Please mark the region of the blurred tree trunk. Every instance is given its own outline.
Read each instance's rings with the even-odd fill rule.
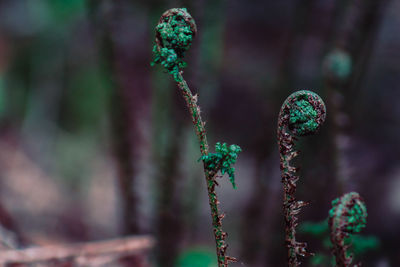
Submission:
[[[149,77],[147,69],[142,66],[148,66],[150,59],[148,44],[147,37],[146,9],[142,7],[132,8],[127,1],[121,1],[117,4],[105,1],[91,0],[89,4],[89,12],[93,27],[97,29],[101,46],[102,65],[112,87],[111,110],[112,144],[116,159],[121,196],[123,224],[123,233],[128,234],[140,233],[138,207],[138,199],[135,184],[143,153],[143,147],[146,141],[144,135],[145,122],[149,116]],[[136,16],[130,14],[133,9]]]
[[[292,27],[286,42],[281,60],[278,66],[277,84],[275,88],[277,95],[284,99],[288,93],[293,91],[293,82],[296,77],[296,67],[298,60],[297,60],[299,53],[302,49],[304,38],[310,26],[310,20],[313,16],[312,11],[317,1],[315,0],[297,0],[293,13]]]
[[[351,0],[338,0],[333,9],[331,22],[326,32],[324,48],[322,51],[321,70],[322,84],[326,98],[327,108],[332,116],[328,116],[327,123],[329,139],[327,142],[329,145],[329,165],[325,168],[332,170],[327,172],[336,183],[336,187],[335,194],[342,195],[347,189],[347,180],[349,177],[347,166],[344,166],[348,164],[344,149],[340,148],[340,143],[343,143],[345,118],[346,114],[342,111],[343,97],[343,85],[346,81],[340,81],[335,78],[329,77],[324,69],[326,62],[328,56],[332,56],[332,53],[339,49],[345,53],[345,33],[346,26],[342,21],[346,21],[351,5]],[[325,195],[330,196],[330,194]]]
[[[345,20],[349,10],[350,5],[352,0],[337,0],[333,8],[332,16],[331,21],[326,32],[325,39],[325,43],[322,55],[324,55],[334,48],[335,46],[339,45],[340,41],[343,37],[343,21]]]
[[[155,253],[156,262],[157,266],[164,267],[173,267],[179,254],[184,228],[184,223],[182,213],[182,198],[185,193],[182,189],[181,169],[182,157],[182,147],[184,143],[182,139],[182,135],[184,127],[183,118],[186,113],[185,106],[181,105],[179,92],[170,75],[159,69],[157,65],[152,72],[152,128],[152,165],[155,171],[154,176],[154,184],[156,196],[154,226],[156,233],[157,245]],[[163,5],[158,1],[153,1],[155,2],[150,15],[151,25],[153,30],[164,10]],[[148,43],[150,52],[153,45],[153,40]],[[150,35],[153,39],[155,33],[152,29]],[[167,7],[174,7],[172,4]]]
[[[356,1],[341,0],[337,5],[334,13],[330,30],[328,31],[331,36],[327,39],[326,46],[326,53],[331,53],[336,49],[342,49],[343,53],[347,53],[352,63],[352,70],[349,78],[342,81],[330,78],[324,75],[324,86],[327,92],[327,101],[331,119],[329,119],[331,151],[333,167],[333,171],[331,172],[334,176],[338,186],[337,190],[339,195],[349,190],[351,182],[351,164],[346,153],[350,149],[352,136],[349,131],[351,123],[351,116],[354,116],[355,108],[348,108],[356,106],[358,101],[354,101],[354,99],[360,91],[360,87],[367,68],[369,59],[376,41],[377,34],[384,10],[389,1],[365,1],[361,4]]]
[[[263,173],[262,168],[264,162],[258,160],[255,167],[255,173],[254,177],[255,179],[253,187],[253,191],[244,211],[244,215],[240,231],[241,231],[241,259],[247,263],[253,265],[259,261],[261,254],[265,252],[264,248],[265,242],[263,241],[265,237],[263,234],[264,224],[263,226],[264,217],[269,215],[263,212],[264,208],[263,208],[266,203],[266,197],[267,187],[265,181],[262,177]]]
[[[179,164],[181,162],[182,132],[183,126],[180,122],[176,123],[170,119],[171,127],[171,135],[165,147],[160,159],[156,161],[161,165],[158,166],[157,181],[158,193],[156,225],[157,236],[158,244],[156,253],[158,266],[167,267],[171,267],[175,266],[175,262],[178,255],[183,233],[183,226],[182,205],[181,203],[184,192],[180,190],[182,181],[181,178]]]
[[[356,99],[360,93],[362,85],[365,79],[365,75],[368,69],[371,56],[378,38],[378,34],[385,10],[391,1],[387,0],[376,1],[374,0],[370,0],[366,1],[362,1],[363,5],[355,4],[355,8],[360,8],[359,19],[354,24],[354,34],[351,35],[348,40],[348,49],[353,60],[353,64],[354,68],[348,85],[349,95],[349,99]],[[352,101],[348,101],[347,106],[351,112],[360,110],[358,105]]]

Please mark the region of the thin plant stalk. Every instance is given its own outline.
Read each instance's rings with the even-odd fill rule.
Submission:
[[[222,228],[222,220],[226,214],[220,213],[218,206],[219,202],[217,196],[215,188],[218,184],[216,180],[219,173],[223,174],[227,173],[234,188],[236,188],[234,177],[235,169],[231,166],[237,161],[237,155],[241,150],[239,146],[235,145],[226,146],[226,143],[217,143],[215,147],[216,153],[210,153],[206,134],[205,125],[201,117],[201,112],[197,102],[197,95],[193,95],[184,78],[182,68],[186,67],[186,63],[183,59],[186,51],[190,48],[193,38],[196,34],[197,30],[196,25],[193,19],[186,9],[182,8],[174,8],[167,11],[162,15],[156,28],[156,43],[153,50],[155,57],[153,64],[161,64],[174,78],[177,84],[189,110],[198,140],[200,145],[201,159],[203,163],[209,201],[211,211],[213,231],[216,243],[216,250],[218,263],[218,267],[227,267],[230,262],[236,262],[235,258],[226,255],[227,245],[225,241],[227,234]]]
[[[216,192],[215,187],[217,185],[216,178],[218,172],[216,172],[207,168],[206,163],[204,163],[204,170],[206,181],[210,207],[211,211],[212,221],[217,250],[218,262],[218,266],[228,266],[229,261],[236,261],[233,257],[226,256],[227,245],[225,241],[226,234],[223,230],[221,221],[225,215],[220,213],[218,206],[219,203]],[[202,156],[206,156],[209,154],[209,150],[205,127],[205,124],[201,118],[200,109],[197,103],[197,96],[194,96],[188,86],[181,73],[179,73],[179,78],[182,82],[178,82],[178,86],[181,90],[182,96],[184,97],[187,106],[191,115],[192,119],[200,145],[200,149]]]
[[[283,104],[280,111],[278,123],[278,131],[277,131],[280,156],[280,165],[283,187],[283,205],[285,224],[285,241],[288,252],[288,267],[295,267],[300,266],[300,261],[297,256],[305,257],[313,254],[306,252],[307,243],[296,241],[296,227],[298,224],[298,220],[297,216],[301,208],[309,204],[303,201],[298,201],[295,196],[296,188],[296,183],[299,179],[296,167],[292,166],[291,161],[300,153],[296,150],[294,141],[299,137],[313,134],[318,131],[325,119],[326,113],[325,105],[321,98],[316,94],[310,91],[297,91],[288,97]]]

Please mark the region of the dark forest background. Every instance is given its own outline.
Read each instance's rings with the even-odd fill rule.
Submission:
[[[161,14],[170,7],[186,7],[197,22],[198,33],[186,58],[188,65],[184,73],[191,89],[197,93],[211,144],[219,141],[240,145],[243,150],[236,165],[237,191],[223,178],[218,189],[222,210],[226,212],[224,227],[228,233],[229,254],[240,258],[234,266],[285,266],[285,256],[279,159],[276,141],[276,125],[280,106],[288,95],[297,90],[308,89],[320,94],[327,106],[327,120],[318,135],[301,139],[298,143],[301,154],[297,163],[301,168],[297,196],[312,203],[300,213],[300,222],[318,222],[326,219],[333,199],[346,192],[357,191],[365,200],[369,213],[367,226],[362,233],[376,241],[374,247],[356,258],[365,266],[390,267],[400,266],[400,98],[400,0],[301,0],[259,1],[215,0],[179,1],[91,0],[0,0],[0,238],[3,248],[21,248],[33,245],[66,244],[146,234],[155,237],[156,245],[144,256],[152,266],[215,267],[215,252],[208,202],[197,140],[184,102],[172,77],[159,66],[151,67],[154,29]],[[308,242],[310,251],[328,253],[323,239],[301,232],[298,240]],[[303,266],[326,266],[310,259],[305,259]],[[329,73],[332,56],[336,67],[340,75]],[[127,261],[127,266],[146,266]]]

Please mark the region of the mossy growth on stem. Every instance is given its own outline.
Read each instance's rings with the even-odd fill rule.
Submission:
[[[152,65],[156,64],[160,64],[174,77],[175,81],[180,82],[179,71],[187,65],[184,60],[185,53],[190,47],[197,31],[195,23],[191,15],[187,12],[186,8],[172,8],[174,9],[167,10],[161,17],[156,27],[156,43],[153,48],[154,58]]]
[[[226,172],[227,173],[234,189],[236,189],[235,176],[235,168],[232,166],[236,163],[238,155],[242,150],[239,146],[234,144],[229,146],[225,143],[222,144],[218,142],[215,146],[215,153],[210,153],[207,155],[203,155],[200,159],[204,162],[207,169],[208,170],[215,173],[217,173],[219,170],[223,176]]]

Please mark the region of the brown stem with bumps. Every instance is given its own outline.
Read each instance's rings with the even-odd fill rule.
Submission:
[[[213,229],[216,244],[216,248],[218,263],[218,267],[227,267],[230,261],[235,263],[236,259],[232,257],[226,256],[226,251],[228,246],[225,241],[227,235],[222,228],[222,220],[225,216],[224,213],[220,214],[218,206],[219,203],[215,189],[217,172],[207,169],[204,163],[204,170],[211,212]],[[182,75],[182,70],[178,75],[178,85],[185,100],[188,108],[191,115],[193,124],[195,128],[197,137],[198,137],[200,145],[200,150],[203,157],[209,154],[209,150],[205,128],[205,124],[202,120],[200,113],[200,109],[197,103],[197,95],[193,95]]]
[[[288,267],[295,267],[300,266],[300,262],[297,256],[308,256],[313,254],[306,252],[306,243],[296,241],[296,227],[298,224],[298,220],[297,216],[301,208],[309,204],[303,201],[298,201],[295,197],[296,187],[296,183],[299,179],[299,175],[295,175],[298,169],[291,165],[291,161],[298,155],[294,142],[297,139],[296,136],[303,136],[313,134],[319,129],[325,119],[326,110],[322,99],[315,93],[308,91],[298,91],[289,96],[283,104],[279,116],[277,133],[280,156],[280,165],[283,187],[283,205],[285,224],[285,241],[288,252]]]
[[[300,208],[309,204],[303,201],[297,201],[294,196],[296,191],[296,183],[299,178],[296,174],[297,168],[290,165],[290,161],[298,155],[298,151],[294,147],[294,141],[296,138],[292,136],[286,131],[284,127],[279,127],[278,133],[280,154],[280,166],[282,173],[282,182],[284,186],[283,203],[285,226],[285,241],[288,252],[288,267],[295,267],[301,265],[296,255],[306,256],[310,254],[306,252],[306,243],[296,241],[296,228],[298,219],[296,215],[300,212]],[[279,124],[284,123],[284,121],[280,119]]]

